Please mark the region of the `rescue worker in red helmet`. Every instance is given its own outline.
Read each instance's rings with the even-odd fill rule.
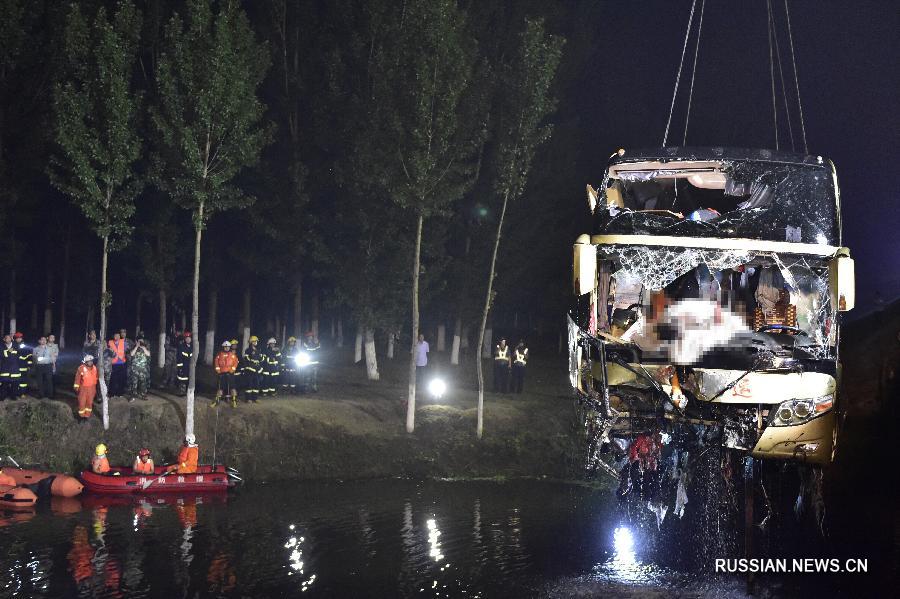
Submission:
[[[151,456],[151,451],[147,448],[141,448],[136,457],[133,466],[133,472],[136,474],[152,475],[154,472],[154,463]]]

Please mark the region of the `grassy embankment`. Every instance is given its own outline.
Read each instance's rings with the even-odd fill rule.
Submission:
[[[450,368],[446,354],[436,356],[436,366],[449,380],[450,391],[439,404],[420,393],[416,432],[410,435],[405,432],[405,358],[382,362],[382,381],[368,382],[362,365],[351,365],[352,357],[347,351],[333,352],[320,369],[319,394],[264,399],[256,405],[220,406],[216,425],[216,410],[208,407],[213,381],[209,368],[203,366],[196,411],[196,433],[201,446],[201,461],[212,461],[214,436],[216,440],[216,460],[239,468],[247,480],[308,479],[346,479],[401,476],[424,477],[529,477],[576,478],[580,475],[580,436],[562,355],[534,361],[523,396],[486,394],[485,436],[480,442],[475,436],[476,400],[471,365]],[[108,444],[112,463],[129,463],[140,446],[152,447],[157,463],[172,461],[183,434],[184,399],[155,388],[147,401],[112,400],[109,432],[101,428],[99,405],[89,423],[79,424],[73,414],[70,366],[63,369],[57,400],[24,399],[0,403],[0,452],[23,463],[42,464],[56,470],[74,472],[84,467],[98,441]]]

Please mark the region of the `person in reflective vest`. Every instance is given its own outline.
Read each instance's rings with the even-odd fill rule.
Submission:
[[[194,435],[190,434],[185,437],[184,443],[180,451],[177,459],[179,463],[167,466],[167,472],[175,472],[179,474],[189,474],[196,473],[198,468],[199,452],[199,448]]]
[[[528,349],[524,340],[520,340],[513,352],[512,375],[512,392],[519,394],[523,393],[524,382],[528,356]]]
[[[147,448],[142,448],[136,457],[133,466],[133,472],[136,474],[154,474],[154,463],[152,459],[150,450]]]
[[[107,474],[111,470],[107,456],[107,447],[102,442],[96,446],[94,455],[91,462],[91,470],[96,474]]]
[[[78,410],[78,415],[82,422],[86,422],[91,417],[93,402],[96,395],[96,390],[99,376],[97,367],[94,364],[94,356],[88,354],[83,357],[82,363],[77,369],[74,382],[74,389],[77,394]]]
[[[176,363],[176,376],[181,396],[186,394],[188,384],[190,363],[193,351],[192,335],[190,331],[184,331],[182,339],[177,348]]]
[[[216,396],[211,405],[214,407],[218,405],[223,396],[230,396],[232,408],[237,406],[237,394],[234,382],[234,374],[237,370],[238,366],[238,358],[232,350],[230,341],[223,341],[221,350],[216,357],[214,363],[218,381]]]
[[[14,343],[10,335],[3,335],[2,353],[0,356],[0,399],[16,399],[19,395],[19,380],[21,377],[19,361],[18,348]]]
[[[297,374],[298,366],[296,362],[296,358],[299,351],[296,337],[290,336],[281,356],[281,386],[283,390],[293,394],[297,392]]]
[[[304,392],[318,392],[317,381],[317,375],[320,344],[318,339],[313,331],[308,331],[305,336],[303,343],[303,349],[309,356],[309,364],[304,367],[305,373]]]
[[[509,387],[510,365],[510,349],[505,338],[501,338],[499,343],[495,346],[494,359],[494,367],[493,392],[507,393]]]
[[[111,369],[108,393],[109,397],[116,397],[125,395],[127,384],[126,345],[126,341],[122,338],[120,332],[115,332],[112,340],[108,341],[108,346],[112,354]]]
[[[33,349],[25,343],[23,333],[17,332],[14,337],[14,343],[17,347],[18,351],[19,365],[18,396],[27,394],[28,380],[28,374],[30,369],[33,364]]]
[[[260,374],[262,357],[257,347],[258,343],[258,337],[254,335],[249,338],[249,343],[244,353],[241,377],[244,388],[245,400],[248,402],[258,403],[258,398],[260,391]]]
[[[263,396],[274,396],[276,391],[280,372],[281,352],[277,345],[277,340],[274,338],[269,338],[267,342],[267,346],[263,353],[261,362],[262,368],[261,383],[262,387],[261,392]]]

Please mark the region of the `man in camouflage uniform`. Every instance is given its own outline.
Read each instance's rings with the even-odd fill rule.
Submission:
[[[133,401],[136,397],[146,401],[150,382],[150,350],[142,334],[138,334],[135,347],[131,351],[129,357],[128,379],[129,393],[129,400]]]

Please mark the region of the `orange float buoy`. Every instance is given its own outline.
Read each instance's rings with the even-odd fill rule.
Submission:
[[[0,507],[16,509],[27,509],[33,507],[37,500],[37,496],[28,488],[18,486],[14,487],[7,485],[0,485]]]
[[[64,474],[34,470],[5,467],[2,472],[12,477],[16,481],[18,485],[28,485],[37,483],[51,476],[55,477],[51,484],[51,494],[58,497],[73,497],[78,495],[83,491],[83,486],[77,478]]]

